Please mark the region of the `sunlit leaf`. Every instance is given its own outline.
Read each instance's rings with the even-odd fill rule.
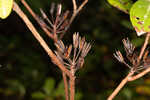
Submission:
[[[150,32],[150,0],[137,0],[139,1],[135,2],[135,5],[134,3],[130,11],[130,17],[132,24],[136,31],[138,36],[142,35],[147,32]]]
[[[132,0],[107,0],[111,5],[126,13],[128,13],[132,5]]]
[[[4,19],[8,17],[11,12],[13,4],[13,0],[0,0],[0,18]]]

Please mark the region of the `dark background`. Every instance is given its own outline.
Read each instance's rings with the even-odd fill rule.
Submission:
[[[77,78],[76,81],[76,100],[105,100],[112,92],[120,82],[127,74],[129,70],[127,67],[121,64],[113,57],[113,53],[117,50],[121,50],[121,51],[125,56],[125,52],[123,49],[122,39],[128,37],[139,50],[144,41],[144,36],[137,37],[135,32],[132,26],[128,15],[122,12],[108,4],[107,0],[89,0],[88,4],[85,6],[76,18],[62,40],[69,44],[72,43],[72,34],[79,31],[81,36],[85,36],[87,41],[93,41],[92,48],[85,60],[84,68],[76,73]],[[4,20],[0,20],[0,66],[0,100],[64,100],[64,94],[62,78],[60,70],[53,64],[47,54],[34,37],[24,23],[15,12],[12,12],[8,18]],[[133,82],[129,82],[120,92],[114,100],[149,100],[150,92],[150,80],[149,75],[144,76],[144,77]],[[72,12],[72,4],[71,0],[26,0],[33,10],[40,15],[39,8],[42,8],[47,14],[49,10],[51,2],[57,3],[62,2],[64,10],[68,9]],[[22,4],[18,2],[23,11],[24,11],[51,48],[52,50],[56,50],[52,40],[48,38],[38,25],[36,21],[32,17],[25,9]],[[50,89],[46,92],[45,88]]]

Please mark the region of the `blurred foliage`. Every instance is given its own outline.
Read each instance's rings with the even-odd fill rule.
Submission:
[[[70,29],[65,35],[63,41],[68,43],[73,41],[71,40],[73,32],[80,32],[80,35],[85,36],[88,41],[93,41],[92,49],[86,58],[84,66],[81,70],[77,72],[76,85],[76,100],[105,100],[116,87],[120,82],[126,75],[129,69],[123,65],[117,62],[117,60],[113,57],[113,53],[118,49],[125,53],[123,50],[122,39],[127,37],[140,49],[140,48],[144,41],[144,36],[137,37],[136,33],[132,26],[128,15],[118,10],[113,7],[105,0],[89,0],[88,4],[84,7],[80,14],[76,17]],[[0,96],[1,100],[48,100],[64,100],[64,92],[62,78],[60,70],[53,64],[49,58],[46,53],[37,41],[32,35],[22,20],[13,12],[7,19],[3,20],[0,19],[0,65],[1,63],[0,72]],[[143,78],[127,84],[115,99],[116,100],[148,100],[150,96],[150,88],[149,90],[150,81],[149,74]],[[49,11],[50,5],[53,2],[59,3],[61,0],[26,0],[35,12],[40,15],[39,8],[43,8],[43,9],[48,15]],[[52,40],[47,37],[44,33],[39,27],[37,23],[23,6],[18,0],[17,2],[33,23],[39,32],[54,51],[55,47]],[[72,13],[72,2],[69,0],[62,0],[63,8],[64,10],[69,9]],[[133,0],[134,3],[137,0]]]

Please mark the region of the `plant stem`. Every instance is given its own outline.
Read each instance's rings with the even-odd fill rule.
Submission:
[[[70,100],[74,100],[75,98],[75,77],[71,77],[73,78],[70,78]]]
[[[65,94],[66,100],[69,100],[69,96],[68,87],[68,83],[66,74],[63,72],[62,71],[64,83],[65,89]]]
[[[148,32],[146,36],[144,44],[142,48],[141,47],[141,51],[140,54],[138,58],[138,62],[140,62],[141,59],[148,44],[150,36],[150,32]]]
[[[21,0],[22,3],[29,12],[38,23],[45,33],[52,39],[54,38],[51,32],[47,29],[42,21],[41,19],[40,21],[40,19],[34,12],[30,7],[25,1],[26,0]]]
[[[142,77],[148,73],[149,71],[150,73],[150,68],[147,68],[147,69],[136,75],[131,77],[131,79],[130,77],[128,81],[133,81]]]
[[[124,86],[128,81],[128,80],[134,73],[132,70],[121,82],[118,86],[108,98],[107,100],[112,100],[118,93]]]

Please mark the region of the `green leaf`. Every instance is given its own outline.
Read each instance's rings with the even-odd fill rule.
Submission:
[[[51,78],[47,78],[44,85],[43,89],[46,94],[49,95],[52,93],[53,89],[54,89],[55,83],[54,79]]]
[[[26,90],[23,84],[17,80],[8,80],[7,79],[6,84],[8,84],[8,88],[14,90],[12,91],[18,92],[22,95],[24,95],[26,92]]]
[[[41,92],[35,92],[32,94],[32,98],[39,99],[43,99],[47,96]]]
[[[11,12],[13,5],[13,0],[0,0],[0,18],[4,19],[8,17]]]
[[[138,0],[138,1],[134,3],[130,11],[130,19],[132,23],[132,24],[136,31],[138,36],[143,35],[145,33],[150,32],[150,0]]]
[[[132,0],[107,0],[111,5],[126,13],[128,13],[133,3],[132,4]]]
[[[65,98],[64,88],[64,84],[62,80],[58,85],[58,86],[54,92],[54,94],[56,97],[59,96],[64,96]]]

